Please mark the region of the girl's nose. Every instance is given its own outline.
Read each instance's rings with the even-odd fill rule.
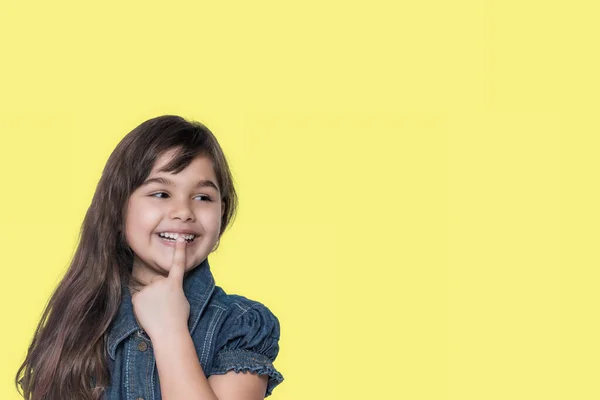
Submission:
[[[170,214],[170,218],[178,218],[184,221],[190,220],[194,221],[194,215],[188,203],[180,201],[178,202],[173,202],[173,208]]]

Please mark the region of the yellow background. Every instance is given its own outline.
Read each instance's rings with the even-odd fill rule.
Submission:
[[[0,1],[0,230],[1,272],[0,399],[18,400],[13,380],[50,293],[59,281],[75,249],[78,231],[107,157],[126,132],[150,117],[170,113],[202,121],[217,135],[231,163],[241,202],[239,216],[210,261],[219,286],[264,303],[281,319],[281,353],[275,364],[287,379],[273,393],[272,399],[424,399],[447,400],[514,399],[600,399],[599,255],[600,223],[599,159],[599,6],[593,1],[458,1],[363,1],[154,2]]]

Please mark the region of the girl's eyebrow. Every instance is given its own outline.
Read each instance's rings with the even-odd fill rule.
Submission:
[[[162,177],[157,177],[153,178],[149,178],[140,186],[145,186],[152,183],[156,183],[163,184],[169,186],[174,186],[174,183],[170,180],[166,178]],[[219,188],[217,186],[213,181],[209,180],[199,180],[195,187],[196,188],[212,187],[219,192]]]

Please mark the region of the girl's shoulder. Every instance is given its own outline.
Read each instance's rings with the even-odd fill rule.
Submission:
[[[243,295],[226,293],[221,287],[216,286],[207,306],[216,308],[220,310],[224,321],[231,323],[240,322],[243,320],[260,319],[263,323],[273,325],[279,332],[279,320],[267,305],[257,300],[251,299]]]

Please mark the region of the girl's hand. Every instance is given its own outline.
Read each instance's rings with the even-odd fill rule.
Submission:
[[[184,238],[180,237],[176,240],[172,265],[167,278],[159,275],[153,277],[150,283],[131,297],[135,316],[141,326],[147,333],[150,339],[160,336],[188,331],[188,321],[190,310],[190,306],[183,290],[183,279],[185,270],[186,254],[186,244]]]

